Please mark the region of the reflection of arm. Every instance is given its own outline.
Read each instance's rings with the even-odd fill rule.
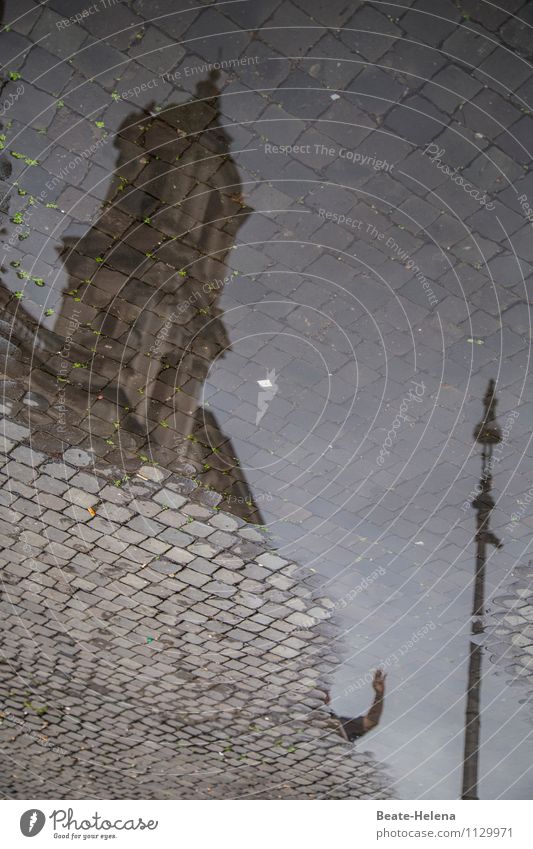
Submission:
[[[375,673],[372,685],[375,692],[374,700],[368,712],[362,719],[364,731],[370,730],[378,725],[382,714],[384,704],[385,676],[379,668]]]
[[[374,700],[368,712],[362,719],[364,731],[370,730],[378,725],[383,711],[384,700],[383,696],[376,693]]]
[[[378,669],[374,675],[372,685],[375,692],[374,700],[366,715],[361,716],[354,718],[339,716],[334,712],[330,710],[330,715],[340,722],[340,731],[345,740],[352,742],[359,738],[378,725],[382,714],[384,702],[384,694],[385,676],[382,671]],[[328,692],[325,699],[326,704],[330,704],[330,697]]]

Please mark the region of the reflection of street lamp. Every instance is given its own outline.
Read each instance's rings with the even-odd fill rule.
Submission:
[[[501,431],[495,419],[495,381],[491,380],[484,398],[485,412],[484,418],[474,429],[474,439],[482,445],[482,469],[479,492],[472,504],[477,513],[476,522],[476,563],[469,660],[464,752],[462,799],[477,799],[480,722],[480,697],[482,648],[478,641],[483,630],[485,569],[486,559],[486,545],[491,544],[498,548],[502,548],[502,543],[489,529],[490,514],[494,506],[494,502],[490,494],[492,485],[492,458],[493,446],[501,442],[502,436]]]

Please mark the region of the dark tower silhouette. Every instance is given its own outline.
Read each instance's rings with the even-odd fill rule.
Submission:
[[[118,159],[100,215],[85,235],[78,239],[68,236],[60,253],[69,277],[53,332],[43,330],[13,299],[10,319],[17,341],[26,342],[43,375],[31,374],[37,387],[54,385],[49,376],[60,377],[66,408],[79,411],[79,426],[92,435],[176,469],[183,463],[193,464],[204,486],[226,494],[228,508],[257,523],[262,523],[231,443],[208,408],[202,405],[203,386],[212,364],[231,347],[219,302],[224,287],[232,278],[224,262],[250,210],[242,201],[239,172],[229,152],[231,138],[219,124],[217,72],[212,72],[207,80],[200,82],[192,99],[160,109],[154,104],[140,115],[134,112],[123,121],[114,138]],[[61,350],[64,339],[69,339],[68,356]]]

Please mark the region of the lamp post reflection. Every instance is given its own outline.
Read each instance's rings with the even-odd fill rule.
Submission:
[[[483,623],[486,555],[486,546],[490,544],[501,549],[502,543],[489,529],[490,514],[494,506],[494,501],[491,496],[493,455],[493,446],[501,442],[502,434],[495,418],[496,399],[495,394],[495,381],[490,380],[484,399],[485,411],[483,419],[474,429],[474,438],[482,447],[482,469],[480,483],[480,490],[472,505],[476,511],[476,561],[469,661],[463,768],[462,799],[478,799],[478,776],[480,729],[480,701],[482,658],[482,647],[479,641],[484,629]]]

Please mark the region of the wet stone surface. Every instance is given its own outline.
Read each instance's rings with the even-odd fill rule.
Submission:
[[[128,480],[117,489],[108,473],[77,472],[75,461],[86,463],[82,453],[69,448],[58,463],[29,449],[26,442],[9,441],[5,460],[32,475],[37,464],[43,469],[24,502],[11,491],[8,476],[3,473],[0,512],[5,628],[0,684],[3,694],[1,738],[17,762],[32,761],[33,767],[23,775],[4,776],[8,794],[25,797],[36,794],[154,798],[348,798],[367,793],[376,798],[389,798],[393,792],[389,774],[368,754],[354,754],[322,707],[334,670],[328,655],[328,642],[311,616],[306,616],[306,630],[293,637],[303,618],[293,613],[291,565],[266,553],[234,570],[221,565],[241,543],[238,534],[217,529],[235,525],[231,516],[204,508],[203,522],[191,521],[185,510],[197,506],[180,496],[180,513],[164,505],[173,477],[138,498],[131,494]],[[151,528],[142,511],[145,504],[157,507],[154,524],[172,514],[171,528],[184,527],[183,548],[161,542],[163,551],[151,551]],[[302,608],[317,606],[321,598],[301,580]],[[53,480],[63,496],[48,510],[45,504]],[[196,554],[212,540],[219,556],[208,560]],[[5,420],[1,425],[18,440],[26,435],[15,424]],[[114,492],[124,494],[130,506],[126,512],[114,505]],[[260,531],[259,551],[268,552],[268,535]],[[64,478],[85,488],[65,490]],[[282,589],[270,606],[272,585]],[[82,508],[74,516],[68,502]],[[11,482],[23,476],[10,471]]]
[[[466,700],[473,656],[482,655],[479,798],[531,798],[531,760],[523,744],[531,725],[533,603],[527,549],[532,531],[530,370],[533,185],[531,177],[531,2],[508,0],[504,8],[464,0],[383,4],[278,0],[210,5],[177,2],[95,4],[96,12],[64,26],[65,17],[84,13],[84,0],[14,3],[3,5],[0,150],[1,267],[0,528],[5,628],[0,669],[0,735],[10,759],[1,780],[8,797],[154,798],[455,798],[460,795]],[[346,743],[328,712],[356,718],[369,709],[373,671],[380,666],[388,674],[383,713],[365,741]],[[492,379],[501,438],[490,449],[472,434]],[[486,547],[481,606],[472,616],[476,550]]]

